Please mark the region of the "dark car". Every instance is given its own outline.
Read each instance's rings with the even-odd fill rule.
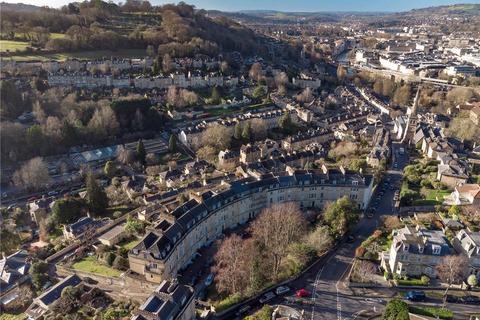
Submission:
[[[470,296],[465,296],[462,298],[462,302],[466,304],[479,305],[480,305],[480,298],[476,296],[468,295]]]
[[[197,284],[198,279],[196,275],[193,275],[188,284],[191,286],[195,286],[196,282]]]
[[[350,234],[347,238],[347,243],[353,243],[355,241],[355,237],[351,235]]]
[[[447,302],[452,303],[457,303],[462,302],[462,299],[460,297],[451,295],[447,295],[446,300]]]
[[[405,296],[406,299],[410,301],[424,301],[426,297],[424,292],[422,291],[408,291]]]

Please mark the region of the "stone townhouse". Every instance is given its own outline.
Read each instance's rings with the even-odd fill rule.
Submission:
[[[186,128],[179,133],[178,136],[179,141],[183,144],[190,147],[194,147],[199,145],[201,141],[202,135],[205,129],[205,127],[196,125],[198,126],[188,127]]]
[[[449,205],[472,205],[480,208],[480,184],[462,184],[464,185],[459,185],[455,187],[455,189],[449,196],[445,198],[444,204]]]
[[[247,163],[256,162],[261,159],[261,150],[258,146],[249,144],[245,145],[242,145],[240,149],[240,157],[239,159],[241,163]]]
[[[181,285],[176,281],[167,281],[163,281],[138,309],[132,317],[131,320],[162,320],[166,319],[187,320],[195,319],[196,317],[195,313],[194,290],[190,286]]]
[[[259,214],[263,209],[276,203],[295,202],[302,208],[312,207],[323,208],[326,204],[343,196],[347,196],[357,203],[359,209],[366,209],[371,197],[373,182],[373,176],[335,169],[329,170],[321,170],[309,171],[301,170],[293,172],[286,175],[275,176],[271,174],[264,178],[257,180],[252,178],[239,180],[230,183],[228,189],[219,193],[208,192],[204,194],[197,200],[191,200],[174,210],[171,215],[176,218],[173,223],[158,231],[149,231],[140,242],[129,253],[129,263],[131,271],[144,276],[149,281],[160,283],[164,280],[176,277],[179,270],[190,262],[197,250],[217,239],[226,230],[245,223]]]
[[[379,165],[382,160],[388,160],[390,156],[390,142],[391,144],[390,133],[388,129],[382,128],[377,129],[375,133],[374,138],[373,148],[367,157],[367,163],[374,167],[380,166]]]
[[[302,132],[292,136],[290,136],[282,140],[281,145],[284,150],[291,151],[300,149],[312,143],[321,144],[331,141],[333,139],[334,135],[333,131],[329,129],[318,128],[316,129],[311,129],[306,132]]]
[[[475,274],[479,280],[480,278],[480,232],[473,232],[466,230],[460,230],[456,235],[452,242],[453,246],[457,252],[464,255],[468,257],[469,263],[469,270],[470,274]]]
[[[239,163],[239,153],[240,152],[227,149],[228,150],[223,150],[219,152],[218,157],[218,161],[220,166],[223,167],[227,166],[231,166],[233,167],[238,165]]]
[[[442,164],[438,165],[437,176],[436,175],[437,180],[450,188],[453,188],[459,185],[465,184],[469,177],[468,173],[468,169],[466,165],[463,161],[456,160],[452,160],[447,164]]]
[[[411,276],[418,277],[422,275],[426,275],[432,277],[436,277],[436,268],[442,258],[443,257],[452,253],[447,239],[443,231],[437,230],[428,230],[420,227],[406,226],[403,228],[392,231],[393,237],[393,241],[389,250],[381,253],[381,266],[386,270],[394,274],[401,276]]]

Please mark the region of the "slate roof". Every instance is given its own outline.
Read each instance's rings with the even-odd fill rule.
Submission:
[[[65,287],[70,286],[74,287],[81,283],[82,280],[76,275],[72,275],[67,277],[49,289],[44,293],[40,296],[38,298],[42,303],[48,306],[58,300],[61,296],[62,291]]]
[[[332,169],[325,173],[320,170],[296,170],[292,175],[281,175],[275,176],[271,175],[259,180],[255,180],[250,178],[238,180],[231,183],[229,189],[220,193],[216,194],[210,191],[202,194],[203,203],[199,203],[193,199],[176,208],[171,214],[176,218],[175,222],[163,230],[158,234],[154,232],[150,232],[144,237],[140,243],[131,250],[131,254],[138,255],[142,252],[149,253],[157,259],[164,259],[173,250],[174,246],[181,238],[186,233],[209,214],[233,201],[258,192],[265,189],[290,187],[297,185],[310,185],[314,184],[327,185],[352,186],[356,182],[355,187],[364,187],[369,186],[373,177],[369,175],[363,175],[357,172]]]

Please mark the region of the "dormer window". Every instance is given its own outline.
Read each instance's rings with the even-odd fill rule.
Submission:
[[[355,181],[352,181],[352,184],[356,186],[357,186],[359,182],[357,180],[353,180]]]
[[[441,247],[439,246],[433,246],[432,248],[433,254],[438,255],[439,255],[441,251]]]
[[[420,252],[418,253],[423,253],[424,251],[424,247],[423,246],[419,246],[418,251]]]
[[[408,244],[404,244],[403,249],[403,251],[408,251],[409,249],[409,245]]]

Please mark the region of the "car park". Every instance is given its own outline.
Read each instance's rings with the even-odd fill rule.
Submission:
[[[271,300],[275,297],[275,294],[271,291],[270,291],[266,293],[259,299],[259,301],[262,305],[263,304]]]
[[[417,291],[413,290],[415,291],[408,291],[405,296],[406,299],[410,301],[424,301],[426,297],[424,292],[422,291]]]
[[[281,286],[277,287],[275,291],[276,295],[278,295],[278,296],[286,293],[290,291],[290,288],[287,286]]]

